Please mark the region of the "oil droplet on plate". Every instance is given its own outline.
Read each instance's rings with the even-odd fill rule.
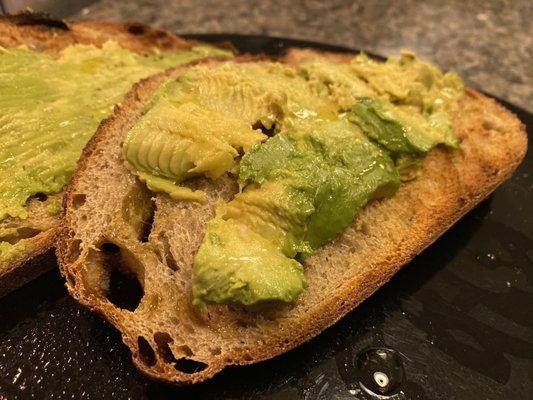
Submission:
[[[404,379],[404,371],[400,355],[394,350],[386,348],[370,348],[360,353],[357,357],[356,364],[360,386],[366,393],[383,398],[383,396],[392,396],[400,392],[400,387]]]

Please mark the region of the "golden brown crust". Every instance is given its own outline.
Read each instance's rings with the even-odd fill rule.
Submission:
[[[353,309],[386,282],[404,265],[437,239],[441,234],[509,177],[524,157],[527,147],[527,139],[524,127],[516,117],[493,100],[469,89],[452,117],[455,131],[463,142],[458,150],[437,148],[425,158],[421,177],[406,184],[391,198],[369,204],[351,227],[305,262],[309,288],[294,305],[275,311],[272,318],[240,313],[223,307],[215,308],[207,318],[199,311],[187,308],[187,299],[172,307],[184,307],[176,312],[182,320],[193,320],[194,328],[205,331],[208,339],[228,345],[226,349],[201,360],[208,365],[201,372],[185,374],[175,369],[172,362],[145,362],[137,337],[160,328],[160,322],[147,319],[146,314],[128,311],[116,307],[97,291],[89,288],[83,275],[88,270],[90,259],[72,255],[80,229],[75,224],[74,198],[91,166],[103,155],[110,143],[120,144],[120,135],[142,114],[142,105],[163,79],[159,76],[136,85],[113,115],[102,124],[86,149],[66,194],[67,215],[57,250],[58,259],[70,293],[80,302],[106,318],[122,332],[124,342],[130,347],[135,365],[144,373],[155,379],[180,385],[195,383],[208,379],[228,365],[250,364],[281,354],[312,338]],[[296,50],[289,53],[287,60],[293,62],[312,53]],[[335,282],[324,282],[323,270],[340,276]],[[246,326],[237,330],[234,320]],[[242,347],[233,346],[233,342],[242,342]],[[157,340],[148,343],[158,348]],[[166,202],[157,196],[161,206]],[[173,71],[173,76],[180,73],[181,69]],[[180,350],[173,346],[171,352]]]
[[[69,45],[76,44],[92,44],[98,46],[109,40],[117,41],[121,46],[142,54],[148,54],[157,51],[175,51],[181,49],[188,49],[196,43],[179,38],[166,31],[135,22],[85,22],[70,24],[68,30],[42,25],[18,25],[6,16],[2,16],[0,20],[0,46],[7,47],[12,47],[24,44],[36,51],[55,53]]]
[[[54,54],[69,45],[80,43],[99,46],[108,40],[114,40],[124,47],[141,54],[148,54],[157,51],[167,52],[190,48],[197,43],[179,38],[165,31],[137,23],[92,22],[76,23],[63,26],[64,22],[50,21],[39,16],[36,18],[26,12],[23,19],[16,16],[0,15],[0,47],[8,48],[24,44],[36,51]],[[22,252],[6,262],[0,262],[0,297],[33,279],[52,267],[52,263],[28,262],[43,254],[53,247],[57,234],[62,215],[58,215],[49,222],[49,227],[30,239],[24,239],[28,245],[28,251]],[[31,215],[27,218],[40,218],[39,214]]]

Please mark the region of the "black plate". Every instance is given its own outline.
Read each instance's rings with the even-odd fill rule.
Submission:
[[[57,271],[51,271],[37,280],[0,300],[0,399],[34,398],[39,399],[67,398],[114,399],[138,398],[211,399],[353,399],[377,398],[367,394],[360,382],[370,391],[395,393],[393,399],[524,399],[533,397],[533,211],[533,158],[530,152],[516,173],[491,196],[465,217],[374,295],[337,324],[310,342],[280,357],[254,366],[229,368],[209,382],[190,388],[174,388],[150,381],[136,371],[118,333],[107,323],[84,309],[68,296]],[[323,50],[350,51],[343,48],[307,42],[258,36],[202,35],[194,38],[218,42],[229,39],[242,51],[277,55],[289,46],[309,46]],[[531,134],[532,115],[503,101],[524,122]],[[390,382],[383,388],[375,383],[387,378],[374,372],[385,373]]]

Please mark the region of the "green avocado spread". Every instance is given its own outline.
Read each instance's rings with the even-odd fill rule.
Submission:
[[[122,101],[124,95],[136,81],[175,65],[214,55],[227,55],[227,52],[206,47],[196,47],[189,50],[172,53],[160,53],[143,56],[122,48],[115,42],[108,41],[100,48],[90,45],[72,45],[65,48],[56,56],[31,51],[24,46],[7,49],[0,47],[0,220],[8,217],[27,218],[27,212],[24,207],[28,199],[38,193],[51,194],[60,192],[69,179],[84,146],[102,120],[111,114],[114,105]],[[60,211],[59,205],[51,204],[47,209],[52,214]]]
[[[306,60],[294,68],[271,62],[238,63],[228,62],[210,68],[203,66],[193,67],[178,78],[166,83],[147,106],[145,114],[127,135],[123,148],[125,163],[153,191],[168,193],[173,198],[183,200],[203,200],[205,194],[187,189],[186,180],[195,176],[206,176],[214,180],[227,172],[238,177],[240,191],[230,202],[218,204],[215,218],[208,223],[204,239],[195,257],[193,269],[193,304],[198,305],[217,303],[253,307],[295,300],[307,285],[302,261],[346,228],[368,201],[391,196],[403,180],[414,179],[423,155],[439,144],[456,147],[459,143],[452,130],[447,111],[462,97],[463,83],[455,74],[445,73],[417,59],[410,53],[403,53],[400,58],[392,58],[384,63],[376,62],[361,54],[348,63],[338,63],[319,57]]]

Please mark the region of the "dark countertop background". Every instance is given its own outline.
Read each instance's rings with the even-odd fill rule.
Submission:
[[[102,19],[107,20],[136,20],[178,33],[225,33],[262,34],[320,41],[357,48],[384,55],[397,54],[400,49],[411,49],[421,57],[435,63],[444,69],[457,71],[469,85],[510,101],[533,112],[533,1],[529,0],[456,0],[396,1],[392,0],[364,1],[277,0],[273,1],[252,0],[242,1],[207,0],[145,0],[125,1],[103,0],[87,6],[69,18],[76,20]]]

